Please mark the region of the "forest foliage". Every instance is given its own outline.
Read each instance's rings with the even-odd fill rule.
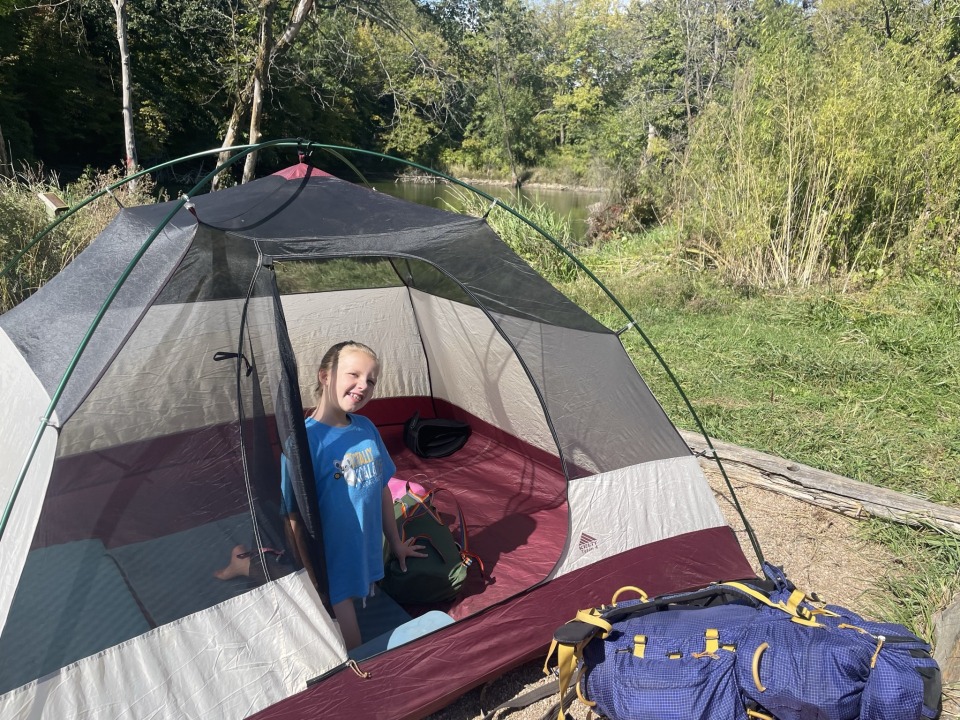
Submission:
[[[268,57],[260,131],[264,137],[301,137],[393,153],[462,176],[538,180],[606,187],[610,193],[614,230],[632,230],[660,222],[676,226],[682,250],[691,261],[716,269],[731,284],[761,287],[801,287],[829,283],[840,288],[868,283],[892,272],[955,277],[960,263],[960,153],[957,57],[960,52],[959,0],[708,0],[383,0],[318,4],[306,0],[155,0],[127,6],[137,144],[142,167],[218,146],[259,57]],[[120,62],[112,0],[77,0],[21,6],[14,0],[0,0],[0,170],[16,183],[44,172],[68,180],[122,163],[124,144],[120,102]],[[295,11],[310,10],[299,33],[282,54],[270,52]],[[10,231],[0,229],[0,260],[11,255]],[[260,158],[264,171],[280,158]]]

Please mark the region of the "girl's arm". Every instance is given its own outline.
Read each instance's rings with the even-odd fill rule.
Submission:
[[[389,487],[384,487],[382,491],[382,521],[384,534],[393,553],[397,558],[402,571],[406,573],[406,558],[411,557],[426,557],[422,545],[413,545],[413,538],[405,542],[401,540],[394,515],[393,500]]]

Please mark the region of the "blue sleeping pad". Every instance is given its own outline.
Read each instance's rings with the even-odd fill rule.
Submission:
[[[118,568],[98,539],[71,542],[33,550],[29,554],[0,641],[0,694],[56,671],[69,664],[146,632],[151,628]]]

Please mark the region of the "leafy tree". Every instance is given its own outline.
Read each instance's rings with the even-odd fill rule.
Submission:
[[[385,150],[398,152],[406,156],[423,159],[436,156],[451,127],[459,121],[454,109],[463,94],[462,84],[454,71],[443,60],[448,54],[448,45],[438,32],[429,14],[419,12],[418,6],[401,0],[383,8],[378,19],[366,18],[357,24],[352,55],[359,58],[358,72],[363,81],[352,84],[352,90],[364,109],[374,143]]]
[[[130,22],[132,49],[137,58],[136,96],[139,100],[135,114],[140,151],[144,157],[163,160],[173,154],[185,154],[207,149],[215,144],[229,102],[228,89],[235,85],[234,24],[238,9],[232,0],[203,1],[195,0],[156,0],[150,3],[132,6]]]
[[[11,176],[13,172],[13,164],[9,148],[16,146],[23,156],[29,158],[33,156],[32,136],[26,114],[26,108],[16,87],[16,71],[19,58],[19,27],[21,18],[12,14],[13,7],[5,2],[0,2],[0,70],[0,176]]]
[[[239,15],[240,23],[235,24],[239,41],[238,50],[241,58],[245,55],[250,59],[234,94],[232,110],[226,125],[222,147],[226,148],[236,144],[240,123],[249,117],[248,143],[254,144],[260,141],[264,96],[270,89],[272,67],[279,58],[284,55],[295,42],[305,22],[314,9],[314,0],[296,0],[291,7],[287,7],[282,0],[264,0],[254,6],[243,8]],[[246,157],[243,173],[244,181],[252,180],[257,154],[252,152]],[[226,153],[222,153],[221,161],[226,160]],[[281,23],[277,16],[284,17]]]
[[[624,15],[618,4],[603,0],[557,0],[538,9],[537,16],[540,21],[541,40],[545,58],[544,77],[551,91],[550,108],[542,115],[542,123],[552,126],[557,144],[561,146],[589,142],[603,116],[618,104],[629,69]]]
[[[658,135],[673,137],[684,136],[696,115],[721,91],[730,88],[731,69],[737,60],[740,49],[755,25],[756,5],[746,0],[714,0],[704,3],[691,0],[654,0],[631,8],[630,24],[633,36],[637,37],[634,71],[628,94],[631,104],[643,110],[646,120],[654,126]]]
[[[243,33],[242,46],[251,59],[243,82],[238,84],[224,138],[224,147],[235,143],[242,118],[249,117],[248,142],[255,142],[270,113],[269,102],[275,100],[276,80],[285,76],[305,78],[308,90],[318,97],[329,90],[342,97],[341,91],[332,80],[358,70],[357,57],[368,60],[368,67],[359,72],[371,82],[345,90],[356,99],[373,97],[380,110],[367,116],[375,123],[374,133],[387,147],[416,153],[427,148],[441,129],[456,82],[441,70],[436,57],[444,52],[444,45],[428,25],[429,14],[416,12],[417,8],[410,0],[379,0],[372,2],[337,0],[329,5],[316,6],[312,0],[295,0],[287,10],[284,0],[268,0],[256,7],[250,19],[255,19],[256,33]],[[316,44],[324,38],[333,42],[333,47],[347,51],[324,69],[296,49],[301,44],[318,50],[323,58],[330,55]],[[251,178],[255,155],[249,156],[243,179]]]
[[[794,5],[773,5],[756,28],[756,49],[738,71],[734,87],[727,101],[709,108],[698,118],[681,178],[680,207],[689,239],[733,280],[760,285],[809,285],[836,276],[846,284],[865,274],[877,277],[892,260],[909,255],[918,241],[931,242],[929,228],[957,227],[956,165],[941,162],[939,150],[950,145],[952,106],[938,90],[942,68],[937,57],[911,38],[898,39],[892,23],[871,26],[862,22],[844,22],[840,34],[821,35],[820,23],[836,23],[836,17],[806,14]]]
[[[73,172],[86,162],[113,163],[122,157],[122,131],[112,90],[111,70],[96,57],[99,28],[96,23],[87,24],[75,16],[62,14],[48,8],[35,7],[10,13],[0,24],[0,123],[16,161],[42,161],[53,167]]]
[[[462,28],[463,41],[479,74],[473,75],[471,93],[474,98],[469,122],[464,137],[460,156],[473,168],[509,170],[517,187],[525,180],[529,168],[541,159],[547,143],[536,120],[545,104],[540,58],[531,14],[516,0],[479,3],[471,12],[461,14],[471,19],[472,26]]]

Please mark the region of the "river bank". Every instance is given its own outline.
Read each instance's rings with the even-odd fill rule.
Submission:
[[[571,183],[542,180],[528,180],[521,183],[521,189],[539,189],[555,191],[565,191],[601,194],[607,192],[608,188]],[[468,185],[483,186],[493,186],[513,189],[516,185],[512,179],[499,177],[472,177],[468,175],[460,175],[452,170],[448,175]],[[438,184],[448,182],[444,177],[416,172],[418,173],[405,173],[397,176],[393,182],[400,183],[425,184]]]
[[[572,239],[579,241],[586,236],[592,206],[604,200],[604,193],[596,189],[584,189],[574,186],[555,183],[527,183],[518,192],[505,181],[491,182],[481,178],[468,178],[461,180],[487,196],[496,198],[505,205],[515,208],[544,207],[568,224]],[[439,209],[463,212],[470,209],[469,191],[452,183],[441,180],[410,180],[406,177],[372,183],[375,189],[389,195]],[[489,201],[483,200],[482,205],[488,205]]]

